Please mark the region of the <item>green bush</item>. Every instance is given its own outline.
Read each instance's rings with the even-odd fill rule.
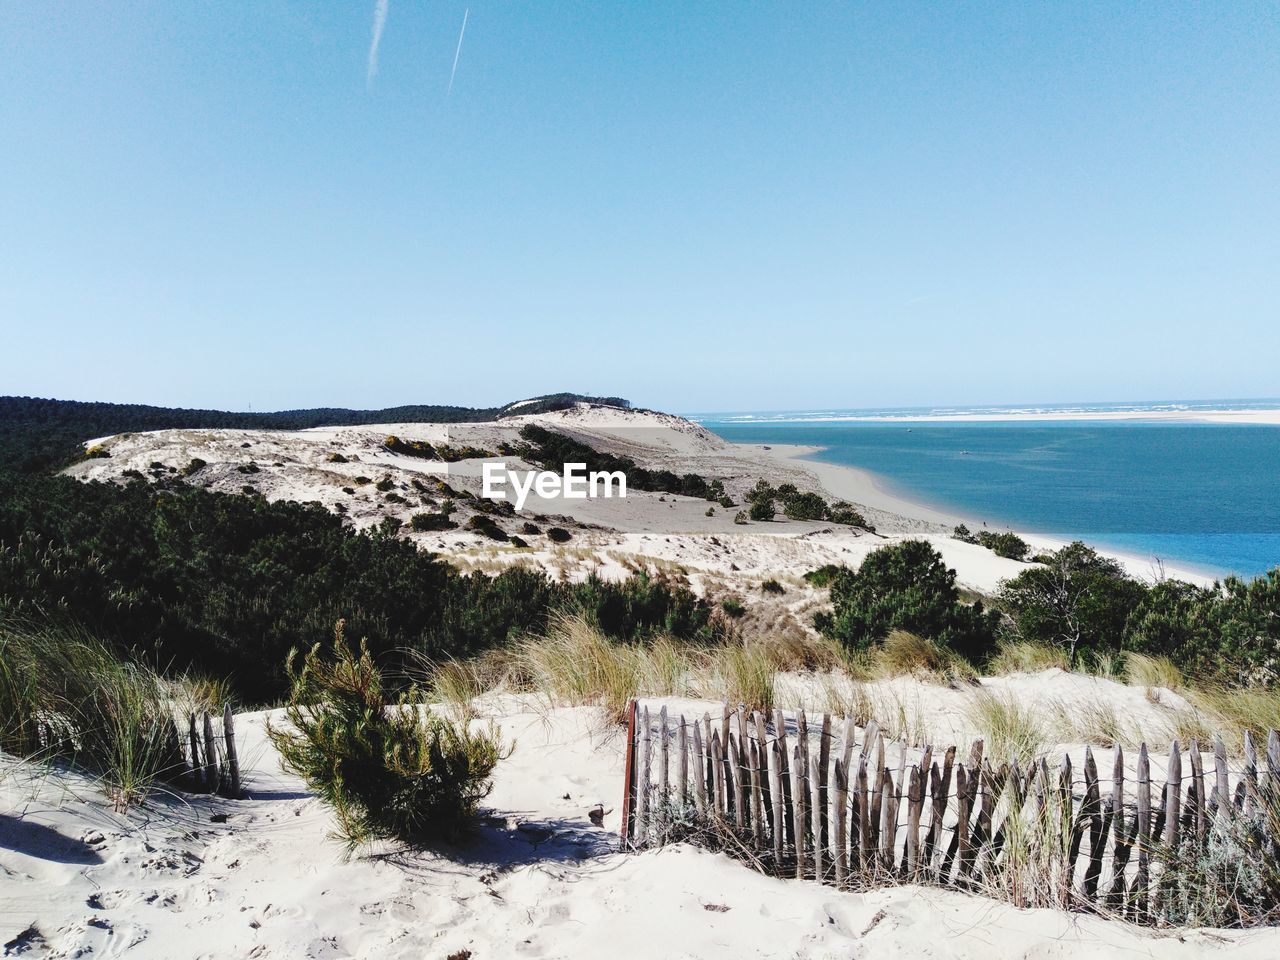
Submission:
[[[456,528],[457,524],[451,520],[447,513],[436,513],[422,512],[411,515],[410,526],[414,531],[423,532],[448,530]]]
[[[741,602],[733,598],[727,598],[722,601],[722,608],[727,615],[734,618],[740,618],[745,614],[746,608]]]
[[[976,542],[1000,556],[1006,558],[1020,561],[1025,559],[1030,549],[1028,545],[1022,538],[1011,532],[1004,532],[980,531],[976,537]]]
[[[390,476],[386,476],[377,482],[375,486],[376,489],[381,492],[386,492],[391,490],[396,486]]]
[[[764,581],[761,585],[762,592],[780,595],[785,593],[785,588],[775,579],[772,578]]]
[[[489,516],[482,513],[471,516],[465,525],[465,529],[478,533],[493,540],[502,541],[508,541],[509,535]]]
[[[727,495],[723,495],[718,498],[719,505],[724,508],[732,508],[735,504],[731,497]]]
[[[997,617],[977,603],[970,606],[960,603],[955,571],[946,567],[940,554],[926,541],[910,540],[872,550],[856,571],[841,567],[831,578],[832,612],[819,613],[814,624],[823,634],[854,650],[866,650],[879,643],[894,629],[901,629],[935,641],[974,662],[981,659],[994,649]]]
[[[847,568],[833,564],[828,564],[804,574],[804,579],[813,586],[817,588],[822,588],[830,586],[837,573]]]
[[[364,642],[355,654],[345,642],[343,624],[338,622],[331,657],[322,656],[318,644],[304,656],[299,670],[290,662],[292,688],[286,710],[287,725],[268,724],[268,733],[286,769],[302,777],[337,816],[337,834],[351,850],[375,840],[394,840],[416,846],[460,839],[473,819],[481,800],[490,793],[493,768],[507,754],[493,729],[473,734],[465,722],[454,722],[419,705],[416,689],[391,700],[384,692],[381,674]]]
[[[829,521],[834,523],[857,527],[874,533],[874,528],[857,509],[842,501],[838,501],[831,506],[828,517]]]
[[[737,525],[746,525],[748,521],[747,516],[747,512],[740,510],[735,514],[733,522]]]
[[[966,543],[975,544],[978,542],[977,538],[969,529],[965,524],[959,524],[954,527],[952,534],[952,538]]]
[[[559,527],[552,527],[547,529],[546,534],[548,538],[554,542],[559,543],[568,542],[572,537],[569,531]]]
[[[1101,556],[1078,540],[1044,557],[1044,565],[1030,568],[1004,584],[997,596],[997,606],[1009,617],[1009,632],[1013,639],[1061,646],[1074,666],[1080,653],[1087,651],[1093,654],[1120,651],[1129,615],[1147,594],[1145,586],[1127,575],[1118,562]]]
[[[756,521],[770,521],[774,519],[775,515],[775,511],[772,499],[756,499],[752,500],[748,513],[751,520]]]
[[[784,514],[791,519],[805,521],[820,521],[828,518],[828,507],[826,501],[816,493],[807,492],[805,493],[794,493],[784,498]]]

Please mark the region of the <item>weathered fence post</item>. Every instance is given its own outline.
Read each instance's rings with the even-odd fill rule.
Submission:
[[[635,764],[636,712],[637,707],[635,699],[630,699],[626,707],[627,725],[627,742],[625,754],[622,814],[622,821],[620,829],[621,838],[624,845],[629,844],[632,838],[635,809],[636,805],[634,772]]]
[[[210,793],[216,793],[219,789],[221,778],[221,772],[220,765],[211,717],[207,710],[203,715],[203,726],[204,744],[206,756],[206,790]]]
[[[232,798],[239,798],[241,794],[240,773],[237,748],[235,740],[234,720],[230,702],[224,704],[223,725],[224,751],[227,759],[228,775],[226,787],[228,796]]]
[[[848,871],[847,820],[848,813],[847,806],[848,783],[847,762],[843,757],[837,757],[834,763],[834,783],[833,832],[834,844],[833,855],[835,882],[837,887],[844,888],[847,882]]]
[[[798,742],[793,749],[791,769],[792,783],[792,793],[796,862],[796,877],[803,880],[805,863],[805,817],[804,764],[800,746]]]
[[[1179,743],[1176,739],[1171,747],[1167,776],[1165,800],[1165,833],[1167,845],[1172,849],[1177,848],[1179,836],[1179,820],[1181,793],[1181,756]]]

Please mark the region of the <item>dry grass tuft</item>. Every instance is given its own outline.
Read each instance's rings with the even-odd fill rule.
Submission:
[[[978,690],[974,695],[966,714],[969,723],[984,735],[988,754],[993,760],[1017,759],[1024,768],[1042,753],[1047,738],[1045,729],[1031,707],[1023,705],[1011,696],[997,696],[986,690]]]
[[[1070,669],[1066,652],[1059,647],[1022,641],[1005,641],[1000,644],[996,653],[986,666],[990,675],[1003,675],[1017,673],[1037,673],[1048,669],[1057,668],[1066,671]]]
[[[970,663],[941,645],[905,630],[893,630],[872,654],[870,665],[874,675],[881,678],[890,678],[904,675],[951,684],[974,682],[978,674]]]
[[[1181,672],[1167,656],[1154,656],[1138,653],[1127,653],[1125,660],[1125,680],[1131,685],[1145,687],[1149,691],[1159,688],[1175,691],[1184,687],[1184,679]]]

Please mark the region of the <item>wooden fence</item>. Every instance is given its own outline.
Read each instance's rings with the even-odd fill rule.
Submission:
[[[187,734],[185,738],[187,750],[182,750],[183,735],[175,729],[175,736],[185,763],[184,777],[195,791],[219,794],[226,797],[237,798],[241,796],[240,768],[235,738],[234,719],[230,704],[225,704],[223,713],[220,732],[216,732],[214,719],[207,710],[202,715],[190,714]]]
[[[908,881],[997,891],[1019,903],[1102,909],[1140,921],[1151,920],[1153,885],[1169,862],[1246,823],[1263,824],[1267,857],[1278,855],[1275,830],[1280,821],[1280,734],[1270,732],[1261,776],[1253,737],[1245,735],[1243,768],[1232,770],[1223,741],[1215,736],[1210,769],[1194,739],[1185,752],[1176,741],[1170,749],[1162,783],[1153,784],[1152,757],[1145,743],[1138,748],[1133,781],[1127,780],[1124,750],[1116,745],[1107,793],[1091,748],[1086,748],[1079,777],[1068,755],[1053,769],[1040,757],[1023,770],[1017,760],[986,757],[981,738],[958,760],[957,747],[916,749],[887,743],[874,721],[863,730],[825,715],[811,725],[803,711],[769,717],[726,706],[719,718],[668,718],[665,706],[655,715],[633,701],[629,708],[622,839],[629,850],[699,837],[737,852],[766,871],[853,888]]]

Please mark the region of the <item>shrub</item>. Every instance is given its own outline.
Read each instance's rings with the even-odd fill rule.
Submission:
[[[1008,559],[1019,560],[1025,559],[1030,549],[1027,543],[1015,534],[1011,532],[998,533],[989,531],[982,531],[977,534],[976,539],[979,544],[991,550],[997,555]]]
[[[384,498],[386,502],[397,504],[403,504],[407,502],[404,497],[393,491],[385,494]]]
[[[978,541],[976,536],[963,524],[959,524],[954,527],[952,534],[952,538],[965,543],[976,544]]]
[[[251,462],[249,463],[240,465],[236,468],[239,473],[246,474],[255,474],[261,471],[260,469],[255,463]]]
[[[816,493],[807,492],[805,493],[792,493],[784,498],[784,514],[791,519],[805,521],[820,521],[828,518],[828,507],[826,501]]]
[[[871,551],[856,572],[842,567],[831,577],[832,612],[819,613],[814,623],[821,632],[852,650],[866,650],[882,640],[896,627],[939,642],[972,661],[985,657],[994,646],[996,616],[984,610],[980,601],[968,606],[959,601],[955,571],[946,567],[940,554],[925,540],[908,540]]]
[[[327,457],[327,462],[341,464],[349,462],[347,457],[338,452],[330,452]]]
[[[572,537],[569,531],[559,527],[552,527],[547,529],[546,536],[552,541],[558,543],[568,542]]]
[[[804,574],[804,579],[813,586],[820,589],[829,586],[837,573],[846,568],[833,564],[828,564]]]
[[[1074,667],[1081,652],[1119,651],[1128,617],[1146,594],[1146,588],[1126,574],[1117,562],[1101,556],[1081,542],[1074,542],[1047,556],[1047,565],[1030,568],[1005,583],[997,597],[997,605],[1009,616],[1014,637],[1032,642],[1055,644],[1064,647]]]
[[[528,547],[528,543],[524,539],[517,535],[511,535],[510,541],[513,547],[520,548],[524,548]]]
[[[471,517],[465,525],[465,529],[475,532],[494,540],[505,541],[509,539],[508,535],[489,515],[477,514]]]
[[[756,521],[770,521],[774,519],[775,511],[772,500],[766,498],[752,501],[748,514],[751,520]]]
[[[457,524],[451,520],[448,514],[442,513],[421,512],[413,514],[410,519],[410,526],[414,531],[423,532],[448,530],[456,528]]]
[[[358,476],[354,479],[354,483],[358,486],[366,485],[372,482],[371,478],[362,475]]]
[[[706,516],[711,517],[715,515],[715,511],[714,507],[708,507],[705,513]]]
[[[396,485],[389,475],[376,482],[375,488],[380,492],[386,492],[392,490]]]
[[[192,458],[186,466],[180,471],[180,475],[184,477],[190,476],[207,466],[207,462],[200,458]]]
[[[874,532],[874,528],[857,509],[844,502],[833,504],[829,512],[828,519],[834,523],[861,528],[870,532]]]
[[[537,535],[541,533],[541,529],[535,524],[527,521],[521,524],[521,533],[528,535]]]
[[[748,521],[746,511],[739,511],[735,514],[733,522],[737,525],[746,525]]]
[[[746,610],[745,606],[739,601],[733,598],[725,598],[722,603],[722,608],[727,615],[734,618],[740,618],[745,614]]]
[[[719,505],[724,508],[732,508],[735,504],[731,497],[727,495],[721,495],[718,500]]]
[[[493,769],[506,754],[494,730],[472,734],[464,722],[454,722],[419,708],[416,689],[389,703],[384,695],[381,675],[363,641],[357,654],[345,642],[343,623],[338,621],[331,658],[324,657],[318,644],[305,655],[298,670],[290,658],[291,693],[285,710],[288,726],[268,725],[267,730],[285,768],[301,776],[337,816],[337,834],[351,850],[374,840],[393,840],[415,845],[459,840],[490,789]]]
[[[761,589],[763,593],[781,594],[785,594],[785,588],[775,579],[772,578],[764,581],[761,585]]]

